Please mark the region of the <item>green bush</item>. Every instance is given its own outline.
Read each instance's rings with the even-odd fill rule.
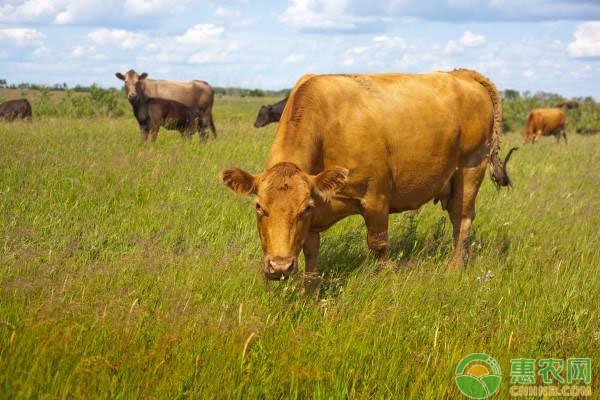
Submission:
[[[104,89],[93,84],[86,93],[77,93],[71,90],[64,91],[64,96],[51,96],[50,89],[46,87],[39,89],[39,96],[32,100],[32,107],[35,116],[47,116],[60,117],[65,116],[77,118],[78,117],[119,117],[124,115],[128,111],[129,106],[126,100],[120,91],[115,89]]]

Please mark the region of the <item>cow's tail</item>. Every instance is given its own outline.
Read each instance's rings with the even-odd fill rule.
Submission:
[[[490,164],[490,176],[497,188],[511,186],[511,181],[507,172],[506,165],[512,153],[516,148],[511,149],[505,159],[504,164],[500,159],[499,155],[500,147],[500,140],[503,130],[503,123],[502,100],[501,96],[494,83],[476,71],[468,70],[456,70],[457,74],[464,74],[472,78],[484,87],[487,91],[493,103],[493,123],[490,147],[490,152],[489,156]]]
[[[524,138],[527,140],[533,133],[534,129],[533,128],[534,121],[534,117],[532,112],[530,112],[527,117],[524,134]]]

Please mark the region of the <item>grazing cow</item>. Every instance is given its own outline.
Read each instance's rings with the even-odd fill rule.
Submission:
[[[565,143],[567,143],[566,129],[565,130],[566,120],[566,116],[564,111],[560,108],[544,108],[540,109],[534,109],[528,114],[524,134],[524,143],[526,144],[530,142],[534,144],[543,136],[548,136],[552,135],[556,137],[557,145],[560,141],[561,135],[564,139]]]
[[[115,73],[116,77],[125,82],[125,89],[129,97],[132,92],[138,83],[141,82],[141,88],[145,95],[151,98],[162,98],[179,102],[189,107],[197,109],[201,115],[201,124],[202,136],[205,136],[204,131],[209,128],[216,139],[216,129],[212,115],[212,109],[214,101],[214,89],[206,82],[197,80],[191,81],[174,81],[146,79],[147,75],[146,73],[139,75],[134,70],[130,70],[124,75],[120,73]],[[140,79],[143,75],[144,79]]]
[[[273,122],[278,122],[280,119],[288,99],[287,96],[286,98],[273,105],[265,105],[261,106],[254,124],[254,128],[260,128],[265,126]]]
[[[181,134],[183,138],[191,139],[193,133],[199,130],[200,121],[202,117],[201,113],[195,108],[189,107],[177,101],[159,98],[151,98],[147,96],[142,89],[142,83],[145,78],[145,74],[141,74],[136,84],[133,88],[128,88],[128,99],[132,107],[135,116],[140,128],[142,141],[150,139],[153,143],[157,139],[158,132],[161,126],[173,130],[178,130]],[[201,132],[199,135],[204,136]]]
[[[571,109],[578,108],[579,105],[577,101],[573,100],[566,100],[557,104],[556,107],[559,108]]]
[[[0,104],[0,120],[14,121],[16,119],[24,119],[31,120],[32,116],[32,109],[30,104],[27,99],[20,99],[16,100],[11,100]]]
[[[304,250],[307,284],[313,284],[318,275],[317,264],[321,232],[348,215],[361,214],[366,222],[368,247],[383,261],[388,255],[388,214],[417,209],[431,200],[440,201],[443,209],[448,211],[453,227],[454,251],[450,269],[461,269],[466,261],[468,236],[475,213],[475,199],[489,164],[492,179],[498,187],[511,185],[505,166],[499,158],[500,138],[502,134],[502,108],[500,95],[493,83],[475,71],[458,70],[431,74],[321,75],[301,78],[293,89],[268,156],[264,172],[252,174],[237,168],[225,169],[220,174],[221,181],[236,193],[253,196],[264,259],[262,270],[266,279],[287,279],[297,268],[299,251]]]

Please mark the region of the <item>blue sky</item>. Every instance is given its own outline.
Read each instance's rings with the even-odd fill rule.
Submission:
[[[487,75],[502,89],[558,92],[566,96],[600,96],[600,0],[442,0],[424,1],[402,0],[286,0],[282,1],[250,0],[106,0],[102,1],[28,0],[1,0],[0,5],[0,77],[14,83],[23,81],[49,84],[66,82],[70,85],[97,83],[103,86],[120,86],[113,73],[132,68],[149,73],[150,77],[173,79],[204,79],[215,85],[275,89],[291,87],[299,76],[305,73],[364,72],[424,72],[462,67],[473,68]]]

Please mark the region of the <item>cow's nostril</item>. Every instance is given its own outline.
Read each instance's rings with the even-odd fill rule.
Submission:
[[[294,262],[291,262],[287,268],[286,271],[286,273],[292,273],[294,269]]]

